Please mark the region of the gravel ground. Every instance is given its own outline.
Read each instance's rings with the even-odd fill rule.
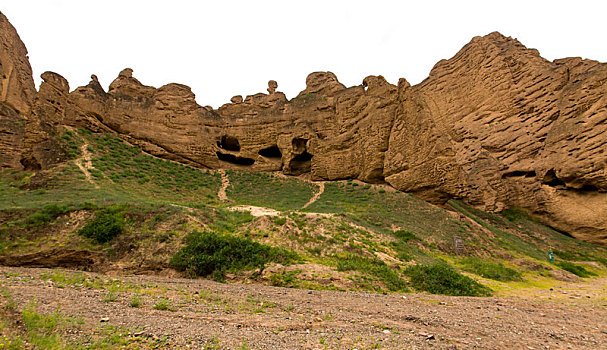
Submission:
[[[381,294],[362,292],[313,291],[244,284],[223,284],[201,279],[196,280],[153,276],[111,276],[63,270],[35,269],[0,267],[0,282],[5,300],[10,293],[18,311],[35,301],[39,313],[52,313],[58,310],[63,315],[84,320],[84,326],[77,332],[62,335],[80,339],[103,324],[123,327],[138,336],[164,340],[162,348],[289,349],[423,349],[427,348],[532,349],[607,349],[607,278],[597,278],[585,283],[565,284],[551,290],[526,291],[519,296],[479,298],[442,296],[425,294]],[[86,278],[87,283],[68,284],[45,276],[53,273]],[[167,300],[168,310],[156,310],[160,300]],[[131,307],[134,295],[141,300],[141,307]]]

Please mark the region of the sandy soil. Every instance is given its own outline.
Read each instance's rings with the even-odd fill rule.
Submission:
[[[109,291],[78,285],[64,286],[39,277],[57,270],[0,267],[0,285],[11,294],[19,310],[35,299],[39,312],[50,313],[59,310],[62,315],[82,318],[89,327],[98,326],[103,318],[108,318],[107,324],[126,327],[143,336],[167,338],[168,348],[204,348],[205,344],[228,349],[243,348],[262,349],[423,349],[427,348],[532,349],[599,349],[607,346],[607,278],[597,278],[583,284],[566,283],[552,290],[524,290],[516,296],[479,298],[438,296],[423,294],[379,294],[364,292],[311,291],[254,285],[222,284],[211,281],[147,276],[131,276],[115,277],[86,273],[89,280],[108,281],[112,278],[119,279],[123,287],[115,302],[103,301]],[[169,298],[172,310],[158,311],[153,306],[161,298]],[[137,309],[129,305],[133,294],[141,295],[143,306]],[[65,271],[67,275],[84,273]]]
[[[85,142],[81,147],[82,157],[78,158],[75,162],[79,169],[83,172],[85,176],[87,181],[95,186],[96,189],[100,187],[93,181],[89,170],[94,168],[93,167],[91,159],[91,154],[88,150],[88,143]]]

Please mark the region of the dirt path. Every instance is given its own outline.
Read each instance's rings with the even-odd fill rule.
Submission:
[[[227,190],[228,186],[230,185],[229,178],[224,169],[217,170],[221,175],[222,184],[218,192],[218,196],[221,201],[229,201],[226,190]]]
[[[78,158],[75,163],[84,174],[87,181],[92,184],[95,188],[99,188],[98,184],[93,181],[89,170],[94,168],[93,167],[91,159],[91,154],[88,150],[88,143],[85,141],[81,148],[82,157]]]
[[[303,209],[307,208],[310,205],[317,201],[320,197],[324,191],[325,187],[325,183],[323,182],[319,182],[318,185],[319,189],[318,190],[313,196],[302,208]]]
[[[166,348],[202,348],[206,345],[216,349],[372,349],[436,348],[441,349],[471,348],[480,349],[597,349],[607,344],[607,300],[600,298],[537,300],[532,298],[498,297],[484,298],[452,297],[421,294],[380,294],[364,292],[311,291],[255,285],[222,284],[206,280],[140,276],[112,277],[88,273],[66,271],[63,275],[55,270],[0,267],[1,302],[10,297],[20,311],[35,299],[38,313],[50,314],[58,310],[62,315],[81,318],[84,323],[79,332],[66,332],[65,337],[83,337],[103,326],[123,327],[140,336],[166,340]],[[114,301],[108,301],[109,288],[120,284]],[[169,310],[159,310],[154,307],[162,299],[168,300]],[[142,307],[130,307],[134,295],[141,297]],[[54,282],[42,274],[61,276]],[[61,283],[66,277],[71,277],[72,282]]]
[[[274,209],[264,207],[260,207],[247,205],[241,205],[239,206],[235,206],[227,208],[228,210],[237,211],[248,211],[250,212],[252,216],[258,217],[263,216],[276,216],[280,215],[280,212]]]

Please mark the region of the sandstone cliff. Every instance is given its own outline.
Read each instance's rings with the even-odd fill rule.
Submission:
[[[20,39],[15,29],[0,11],[0,157],[0,168],[31,169],[35,170],[50,166],[65,159],[65,154],[50,135],[54,131],[46,126],[42,120],[32,115],[32,110],[37,94],[35,88],[26,48]]]
[[[440,61],[422,83],[412,86],[403,78],[396,87],[380,76],[369,76],[358,86],[346,88],[331,72],[315,72],[307,77],[305,90],[290,101],[278,89],[278,82],[269,81],[267,92],[244,97],[236,96],[216,110],[198,105],[190,88],[179,84],[170,84],[157,88],[143,85],[128,68],[122,71],[106,92],[93,75],[89,84],[70,92],[68,81],[56,73],[44,72],[39,92],[35,92],[25,48],[7,19],[0,15],[1,62],[3,75],[0,126],[1,166],[17,168],[45,168],[61,160],[62,150],[52,144],[53,126],[66,125],[118,134],[151,154],[205,168],[234,168],[258,171],[279,171],[291,175],[309,174],[314,181],[353,178],[368,182],[386,182],[400,190],[411,192],[434,203],[443,203],[454,197],[487,210],[498,211],[511,207],[524,207],[554,227],[588,241],[607,242],[607,158],[604,152],[607,144],[607,64],[572,57],[549,62],[514,39],[495,33],[475,38],[451,59]]]

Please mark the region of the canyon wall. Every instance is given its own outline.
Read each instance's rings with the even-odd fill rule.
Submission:
[[[370,183],[385,183],[438,204],[457,198],[487,211],[499,211],[513,207],[523,207],[553,227],[585,240],[607,243],[607,84],[607,64],[576,58],[547,61],[536,50],[528,49],[516,40],[496,33],[474,38],[452,58],[437,63],[426,80],[413,87],[403,78],[394,86],[380,76],[368,76],[359,86],[345,87],[331,72],[315,72],[307,77],[305,90],[289,101],[278,89],[277,81],[269,81],[267,92],[244,97],[236,96],[216,110],[198,105],[190,88],[180,84],[170,84],[157,88],[146,86],[135,78],[131,69],[124,69],[105,92],[94,75],[89,84],[71,91],[68,82],[56,73],[44,72],[39,92],[35,90],[25,47],[5,17],[0,14],[1,69],[0,92],[0,167],[43,169],[65,160],[64,152],[54,141],[54,130],[63,125],[114,133],[154,155],[203,168],[217,169],[226,168],[256,171],[280,171],[288,175],[308,174],[314,180],[358,179]]]

